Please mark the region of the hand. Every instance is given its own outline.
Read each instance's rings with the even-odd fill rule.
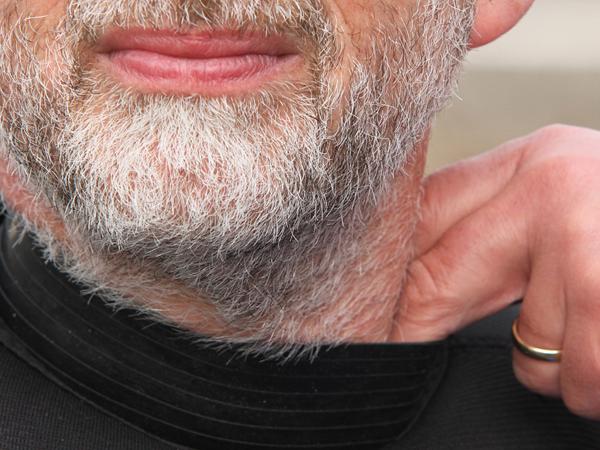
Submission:
[[[565,126],[551,126],[474,158],[460,162],[431,175],[425,180],[421,219],[417,234],[417,255],[410,265],[397,318],[395,341],[408,342],[441,339],[475,321],[503,309],[519,298],[524,298],[519,319],[519,333],[528,344],[549,349],[562,349],[562,362],[542,362],[513,351],[513,366],[517,378],[531,390],[550,396],[561,396],[569,409],[579,415],[600,420],[600,132]]]

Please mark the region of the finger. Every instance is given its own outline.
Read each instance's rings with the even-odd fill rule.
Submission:
[[[563,341],[565,323],[565,313],[564,308],[565,302],[563,281],[561,271],[561,255],[557,255],[555,251],[542,252],[543,257],[536,260],[532,268],[528,288],[520,312],[518,322],[518,333],[525,343],[532,346],[549,349],[562,349]],[[519,381],[529,389],[544,395],[557,397],[561,394],[560,381],[560,363],[541,361],[525,355],[516,348],[513,352],[513,367],[515,375]]]
[[[592,419],[600,420],[600,344],[600,334],[597,320],[591,321],[591,315],[581,318],[575,318],[567,324],[567,330],[565,335],[563,359],[561,364],[560,381],[561,392],[566,405],[575,414]]]
[[[504,189],[511,179],[517,168],[524,150],[531,138],[527,137],[509,142],[495,149],[474,157],[459,162],[433,173],[424,180],[424,191],[421,206],[421,221],[416,237],[417,253],[422,253],[426,251],[454,224],[483,206]]]
[[[600,420],[600,333],[598,329],[598,319],[592,321],[589,314],[584,317],[578,315],[568,320],[566,329],[560,375],[560,386],[563,399],[568,408],[575,414],[592,419]]]
[[[407,277],[397,312],[393,336],[395,340],[405,342],[441,339],[472,322],[503,309],[524,294],[529,274],[527,231],[529,220],[526,204],[521,202],[524,211],[520,212],[514,205],[520,205],[515,196],[519,191],[515,188],[515,192],[511,189],[503,196],[467,217],[454,226],[426,253],[411,263],[407,272]]]
[[[560,376],[560,383],[564,401],[571,411],[579,415],[593,419],[600,419],[600,263],[597,256],[600,249],[600,245],[592,243],[592,239],[587,239],[585,244],[581,243],[581,248],[572,252],[569,262],[570,276],[573,281],[566,289],[567,296],[566,311],[566,324],[563,353]]]

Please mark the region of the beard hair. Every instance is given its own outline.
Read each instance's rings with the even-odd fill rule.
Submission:
[[[414,147],[451,93],[459,64],[466,50],[474,9],[470,0],[418,2],[412,17],[400,28],[400,17],[389,18],[373,30],[372,46],[359,59],[349,62],[354,70],[349,89],[335,83],[331,73],[341,61],[341,48],[319,0],[281,1],[270,3],[238,0],[168,2],[152,0],[129,2],[70,1],[66,20],[52,39],[65,43],[53,55],[39,56],[22,40],[28,32],[2,26],[6,44],[0,56],[1,134],[7,157],[35,191],[44,193],[78,244],[59,242],[46,230],[33,230],[50,259],[71,277],[115,304],[131,306],[133,300],[124,294],[155,283],[155,278],[178,282],[212,303],[217,317],[228,325],[228,332],[211,340],[251,342],[251,351],[295,351],[302,321],[329,306],[343,282],[343,269],[365,252],[361,236],[391,178],[401,171]],[[302,85],[281,83],[278,90],[235,99],[144,95],[126,90],[100,76],[79,57],[82,45],[91,43],[109,26],[133,25],[182,29],[202,23],[211,26],[259,27],[266,32],[294,32],[308,47],[316,50],[310,63],[311,80]],[[347,335],[350,320],[340,316],[321,324],[330,343]],[[163,319],[149,294],[133,303]],[[348,294],[344,306],[349,310],[361,296]],[[341,109],[343,115],[332,130],[333,114]],[[59,71],[47,64],[52,60],[61,62]],[[170,294],[167,288],[156,297]]]

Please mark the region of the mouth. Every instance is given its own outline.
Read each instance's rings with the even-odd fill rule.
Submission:
[[[127,30],[119,29],[108,32],[100,39],[96,52],[101,66],[121,84],[142,92],[183,95],[217,96],[242,94],[258,90],[268,83],[278,80],[292,80],[299,77],[303,64],[303,59],[292,38],[281,35],[266,36],[258,33],[224,30],[184,34],[158,30],[135,29]]]

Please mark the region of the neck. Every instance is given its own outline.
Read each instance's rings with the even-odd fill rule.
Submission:
[[[179,330],[141,318],[137,312],[125,308],[115,311],[95,296],[81,295],[81,287],[71,284],[42,259],[28,236],[20,237],[8,218],[0,229],[0,343],[64,388],[114,416],[170,443],[196,449],[213,448],[241,449],[258,448],[284,448],[291,450],[326,448],[378,449],[405,434],[426,406],[444,374],[447,356],[446,342],[406,345],[365,344],[323,349],[318,355],[294,361],[290,364],[245,354],[245,346],[233,345],[217,349],[184,338]]]
[[[17,214],[37,237],[50,259],[77,280],[90,286],[110,300],[120,304],[125,302],[153,315],[159,319],[200,334],[227,341],[250,341],[270,344],[289,349],[290,344],[309,344],[351,342],[387,342],[393,333],[394,320],[408,262],[412,256],[411,245],[415,224],[426,143],[422,143],[413,153],[413,157],[378,200],[375,208],[366,215],[354,215],[351,220],[362,223],[346,224],[345,229],[359,229],[360,233],[328,233],[339,243],[327,247],[328,261],[338,261],[323,268],[313,262],[310,277],[292,285],[291,299],[309,296],[316,299],[311,309],[294,309],[294,302],[281,302],[281,309],[236,322],[226,319],[215,304],[183,285],[157,274],[149,267],[130,265],[124,268],[122,257],[100,258],[74,230],[68,230],[65,224],[49,205],[19,178],[5,161],[1,168],[0,185],[6,205]],[[305,260],[316,256],[307,251]],[[94,267],[93,275],[89,273],[88,267]]]

